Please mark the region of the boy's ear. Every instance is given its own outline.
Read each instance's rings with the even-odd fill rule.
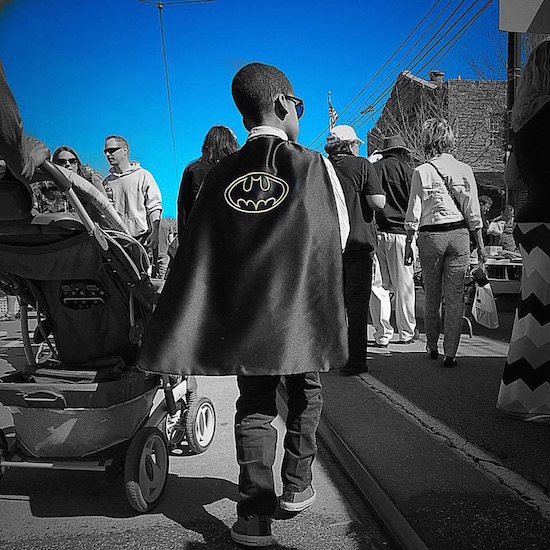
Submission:
[[[287,101],[284,94],[279,94],[274,102],[274,111],[276,115],[280,120],[284,120],[288,112],[287,105]]]

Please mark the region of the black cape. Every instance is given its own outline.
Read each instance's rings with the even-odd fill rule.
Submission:
[[[200,192],[180,241],[178,250],[150,324],[146,331],[137,363],[142,370],[161,373],[215,375],[285,375],[326,370],[343,365],[347,358],[347,335],[343,298],[341,247],[336,204],[323,158],[317,153],[276,137],[268,136],[249,140],[242,149],[219,162],[210,172]]]

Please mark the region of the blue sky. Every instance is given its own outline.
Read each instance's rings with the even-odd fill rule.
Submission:
[[[157,6],[134,0],[11,0],[0,0],[0,57],[21,112],[27,134],[40,138],[52,150],[64,143],[74,148],[83,161],[107,175],[108,165],[102,153],[105,135],[120,134],[130,141],[131,156],[154,174],[163,194],[165,215],[173,216],[181,173],[186,164],[200,155],[202,142],[209,128],[217,123],[232,127],[242,145],[247,135],[231,98],[230,85],[235,72],[246,63],[256,61],[272,64],[284,71],[294,85],[295,95],[304,98],[306,109],[301,124],[299,143],[321,149],[327,125],[327,92],[331,90],[333,107],[342,114],[340,123],[354,122],[362,138],[374,123],[364,117],[345,120],[363,105],[375,104],[374,119],[384,100],[379,94],[392,82],[400,71],[408,68],[423,78],[432,68],[442,69],[448,78],[474,78],[465,57],[491,53],[490,37],[498,33],[498,4],[494,0],[459,40],[429,63],[430,59],[485,4],[486,0],[380,0],[373,2],[362,0],[277,0],[221,0],[200,4],[165,4],[162,12],[171,94],[177,163],[174,159]],[[457,11],[444,28],[449,28],[466,9],[472,8],[426,57],[414,57],[456,7]],[[386,62],[432,7],[432,13],[385,67]]]

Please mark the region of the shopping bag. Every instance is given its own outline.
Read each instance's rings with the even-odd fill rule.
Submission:
[[[495,329],[499,327],[498,313],[496,303],[490,283],[483,286],[476,285],[476,289],[472,309],[472,315],[478,323],[490,329]]]

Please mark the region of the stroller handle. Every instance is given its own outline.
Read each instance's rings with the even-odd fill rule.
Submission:
[[[47,160],[42,166],[43,169],[53,180],[58,189],[65,195],[90,234],[94,230],[95,225],[81,201],[82,198],[94,207],[101,217],[105,226],[128,235],[129,233],[124,223],[106,195],[102,194],[100,190],[87,180],[76,173],[72,172],[68,174]]]
[[[74,192],[73,185],[67,177],[63,174],[61,170],[50,161],[46,160],[41,166],[44,171],[52,178],[57,187],[61,190],[75,210],[85,227],[88,233],[92,234],[95,224]]]
[[[71,182],[70,182],[57,166],[47,159],[41,166],[44,171],[48,173],[52,178],[61,191],[67,192],[72,186]]]

